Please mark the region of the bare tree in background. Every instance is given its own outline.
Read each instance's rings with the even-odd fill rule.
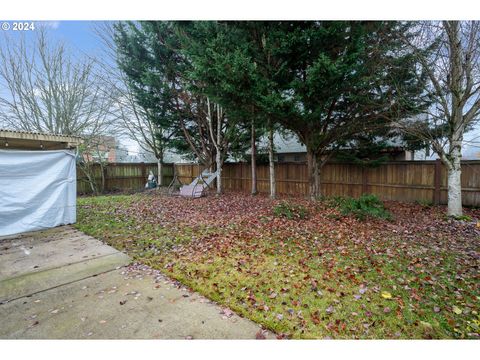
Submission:
[[[429,81],[429,86],[426,90],[433,104],[424,116],[399,122],[398,125],[401,130],[429,144],[438,155],[448,171],[448,214],[452,216],[462,216],[461,181],[461,150],[465,132],[471,129],[480,120],[480,23],[476,21],[444,21],[442,22],[423,22],[418,26],[419,34],[414,41],[407,41],[406,45],[414,48],[420,64]]]
[[[123,88],[120,92],[121,96],[117,97],[116,102],[117,106],[115,112],[117,121],[116,125],[119,127],[119,131],[130,139],[137,143],[141,150],[154,155],[157,161],[158,183],[159,187],[163,185],[163,168],[165,148],[164,138],[168,136],[166,130],[159,127],[144,112],[136,103],[132,95],[127,88]]]
[[[111,93],[114,106],[115,127],[117,131],[131,140],[137,143],[140,149],[153,155],[157,160],[158,172],[157,174],[159,187],[163,185],[163,169],[164,157],[166,146],[164,139],[168,139],[172,134],[155,123],[145,110],[136,101],[127,83],[127,79],[125,75],[119,68],[116,63],[117,54],[114,39],[114,22],[101,22],[95,27],[94,31],[97,36],[104,45],[104,53],[101,60],[98,59],[103,76],[109,84],[109,87],[115,90]]]
[[[62,43],[51,44],[45,30],[39,29],[33,42],[27,42],[24,37],[16,41],[5,36],[3,45],[0,49],[0,83],[2,87],[0,94],[0,118],[4,124],[15,129],[27,131],[47,132],[53,134],[78,135],[99,134],[105,131],[109,124],[107,120],[111,104],[109,97],[105,96],[105,89],[101,79],[97,77],[94,71],[94,62],[90,60],[80,61],[74,61]]]
[[[62,43],[53,43],[44,28],[40,28],[30,42],[23,37],[15,38],[4,35],[0,49],[0,121],[3,126],[17,130],[81,136],[84,140],[79,159],[80,168],[84,171],[94,192],[98,192],[98,186],[94,182],[95,176],[89,172],[90,166],[86,164],[92,156],[87,155],[95,152],[103,135],[111,134],[111,96],[107,94],[106,83],[96,73],[94,59],[75,59]]]

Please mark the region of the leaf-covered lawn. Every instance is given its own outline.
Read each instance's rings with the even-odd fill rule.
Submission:
[[[271,200],[265,197],[230,193],[222,196],[197,199],[174,198],[152,193],[132,195],[79,198],[77,227],[84,232],[102,239],[116,248],[125,250],[136,259],[162,271],[197,291],[276,332],[278,337],[307,338],[479,338],[480,329],[479,300],[480,229],[476,221],[480,216],[479,210],[466,211],[473,221],[455,221],[444,217],[444,208],[392,202],[385,204],[393,215],[393,220],[368,219],[362,222],[350,216],[344,216],[327,201],[312,202],[298,198],[286,199],[291,204],[302,205],[309,211],[306,219],[290,219],[274,216],[273,207],[285,200]]]

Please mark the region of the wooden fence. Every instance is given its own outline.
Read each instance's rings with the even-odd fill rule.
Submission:
[[[445,204],[447,200],[447,175],[445,167],[438,161],[397,161],[382,164],[375,168],[367,168],[347,163],[327,163],[321,170],[321,190],[323,195],[330,196],[348,196],[357,197],[364,193],[374,194],[384,200],[415,201],[422,201],[437,204]],[[143,188],[149,170],[156,174],[157,164],[112,164],[107,167],[106,174],[106,190],[129,189],[135,190]],[[308,177],[306,164],[300,163],[282,163],[276,165],[277,192],[281,194],[300,195],[308,195]],[[480,206],[480,161],[462,161],[462,196],[463,204],[469,206]],[[249,192],[251,188],[251,168],[249,163],[228,163],[224,166],[222,179],[225,189],[229,190]],[[185,184],[190,183],[199,173],[202,168],[195,164],[177,164],[176,168],[177,174],[181,182]],[[269,192],[269,170],[268,165],[258,165],[257,170],[257,187],[260,192]],[[165,164],[164,169],[164,184],[168,184],[173,178],[173,164]],[[79,187],[79,192],[87,192],[84,184]]]
[[[157,163],[109,163],[104,169],[105,187],[105,191],[139,190],[144,188],[149,173],[151,170],[156,177],[158,174]],[[87,178],[81,169],[77,165],[77,193],[82,194],[89,194],[91,191]],[[168,164],[164,166],[163,173],[163,184],[169,184],[173,178],[173,164]],[[94,164],[92,170],[97,183],[101,184],[101,168],[98,164]]]

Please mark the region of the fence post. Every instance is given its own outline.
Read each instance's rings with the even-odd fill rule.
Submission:
[[[436,158],[435,162],[434,181],[434,194],[433,199],[434,205],[440,205],[440,195],[441,175],[441,160]]]

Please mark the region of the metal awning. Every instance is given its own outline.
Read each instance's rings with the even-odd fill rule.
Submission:
[[[50,150],[69,149],[78,147],[83,141],[81,137],[75,136],[60,135],[36,132],[32,132],[0,129],[0,149],[40,150]]]

